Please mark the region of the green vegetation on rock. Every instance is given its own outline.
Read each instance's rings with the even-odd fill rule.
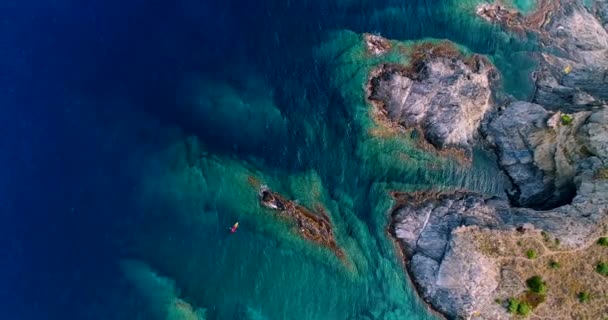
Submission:
[[[536,259],[537,257],[538,256],[536,251],[532,249],[530,249],[526,251],[526,256],[530,259]]]
[[[524,316],[526,316],[531,312],[532,308],[528,303],[515,298],[510,298],[508,301],[508,306],[507,308],[509,313]]]
[[[556,261],[553,260],[549,262],[549,267],[552,269],[558,269],[562,266]]]
[[[607,246],[608,248],[608,237],[602,237],[598,239],[597,244],[601,245],[602,246]]]
[[[562,114],[560,118],[563,125],[570,125],[572,122],[574,118],[571,115],[567,114]]]
[[[540,294],[545,294],[546,292],[547,287],[545,282],[544,282],[540,276],[534,276],[526,280],[526,283],[528,287],[532,292]]]
[[[527,316],[531,311],[531,306],[524,302],[522,303],[520,303],[517,310],[517,314],[523,316]]]
[[[589,301],[590,299],[590,294],[587,292],[579,292],[577,296],[579,301],[579,302],[584,303]]]
[[[608,263],[604,262],[600,262],[596,267],[596,271],[602,275],[604,276],[608,276]]]
[[[508,312],[514,314],[516,313],[518,308],[519,308],[520,302],[520,301],[514,298],[510,298],[508,301]]]

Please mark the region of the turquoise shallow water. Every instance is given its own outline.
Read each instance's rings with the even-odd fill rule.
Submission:
[[[388,212],[392,205],[388,192],[440,188],[465,188],[500,196],[504,184],[491,155],[477,150],[470,169],[418,150],[407,136],[379,137],[371,134],[375,127],[364,99],[364,84],[370,68],[382,61],[404,61],[397,53],[377,60],[365,56],[360,32],[373,32],[402,41],[432,38],[454,40],[469,51],[488,55],[501,71],[505,92],[523,99],[530,95],[532,86],[527,77],[534,64],[527,53],[535,50],[534,39],[522,40],[478,19],[470,13],[477,1],[416,1],[367,1],[262,3],[252,13],[238,13],[252,27],[234,40],[234,51],[223,51],[214,68],[189,69],[179,75],[171,120],[153,129],[162,142],[134,157],[139,179],[133,194],[138,210],[138,225],[128,232],[126,258],[142,260],[146,265],[126,263],[126,276],[145,291],[159,291],[159,295],[143,295],[143,306],[149,305],[152,318],[266,319],[434,319],[413,291],[394,246],[387,236]],[[249,182],[249,176],[309,208],[321,203],[330,215],[338,242],[347,254],[346,264],[327,250],[299,238],[290,225],[259,205],[255,188]],[[205,312],[178,313],[186,303]],[[234,235],[227,230],[237,220],[241,226]]]

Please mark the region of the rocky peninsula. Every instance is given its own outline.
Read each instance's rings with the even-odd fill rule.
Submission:
[[[450,51],[442,51],[435,45],[427,45],[414,54],[409,65],[381,65],[371,72],[367,96],[372,109],[378,110],[386,123],[402,130],[417,130],[434,149],[485,147],[496,153],[498,165],[512,182],[506,188],[508,199],[490,197],[466,190],[410,192],[392,191],[395,204],[391,211],[392,220],[389,230],[403,252],[407,270],[423,299],[447,318],[504,319],[532,314],[549,319],[605,318],[608,314],[608,279],[599,268],[608,261],[608,247],[600,244],[608,232],[608,36],[606,29],[606,6],[596,2],[590,11],[579,0],[539,1],[536,11],[526,16],[499,3],[478,6],[477,15],[512,30],[538,34],[545,49],[535,55],[539,64],[533,76],[537,89],[530,101],[510,99],[500,105],[493,103],[493,67],[482,57],[467,59]]]

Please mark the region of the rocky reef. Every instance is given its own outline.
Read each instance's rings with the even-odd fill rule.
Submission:
[[[377,121],[384,125],[401,131],[418,133],[420,146],[446,153],[454,152],[470,151],[479,125],[491,106],[491,83],[497,76],[495,69],[489,61],[480,55],[465,56],[452,43],[445,41],[437,43],[427,42],[415,45],[405,53],[409,59],[408,65],[394,64],[382,64],[371,72],[367,88],[367,97],[373,108]],[[374,38],[366,37],[367,47],[377,48],[380,41]]]
[[[345,255],[341,248],[338,246],[333,233],[332,226],[329,217],[322,207],[318,206],[314,212],[300,205],[293,201],[287,199],[278,193],[274,192],[265,186],[261,186],[259,190],[260,204],[279,213],[279,215],[295,225],[295,229],[300,236],[312,242],[332,250],[340,259],[344,259]]]
[[[498,3],[478,6],[477,14],[488,21],[501,24],[510,30],[537,33],[544,47],[536,56],[539,63],[533,78],[537,89],[531,101],[511,101],[495,109],[489,99],[486,106],[477,99],[472,122],[457,121],[452,108],[434,108],[430,117],[404,112],[400,106],[414,105],[418,100],[409,99],[411,83],[417,81],[408,70],[386,65],[371,74],[371,83],[375,88],[369,98],[386,110],[386,116],[402,126],[420,128],[430,143],[437,148],[453,145],[470,146],[477,141],[471,139],[479,129],[483,138],[480,145],[492,149],[496,154],[499,166],[509,178],[508,199],[490,197],[466,190],[413,192],[391,192],[396,203],[391,212],[392,220],[390,231],[404,254],[407,269],[421,296],[430,306],[449,318],[508,319],[512,314],[527,315],[531,312],[540,317],[555,319],[598,318],[608,316],[608,282],[596,274],[595,267],[599,262],[608,260],[608,249],[595,244],[599,238],[608,234],[608,80],[608,36],[605,28],[606,6],[597,1],[590,11],[578,1],[539,1],[535,12],[526,16]],[[443,82],[452,93],[446,101],[455,100],[448,105],[466,105],[473,100]],[[550,289],[539,292],[531,290],[528,279],[539,276]],[[417,82],[419,92],[437,92],[431,80]],[[578,302],[583,292],[591,292],[594,297],[593,305]],[[443,119],[453,119],[445,128],[456,135],[447,134],[435,127]],[[493,87],[473,78],[472,86],[484,85],[489,98]],[[423,100],[426,108],[433,109],[433,98]],[[469,126],[459,130],[454,123]],[[427,126],[428,118],[435,126]],[[453,74],[449,79],[460,79]],[[440,70],[457,70],[444,67]]]

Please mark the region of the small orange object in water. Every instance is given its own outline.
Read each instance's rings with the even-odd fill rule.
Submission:
[[[235,233],[239,225],[239,224],[240,223],[236,222],[231,229],[231,233]]]

